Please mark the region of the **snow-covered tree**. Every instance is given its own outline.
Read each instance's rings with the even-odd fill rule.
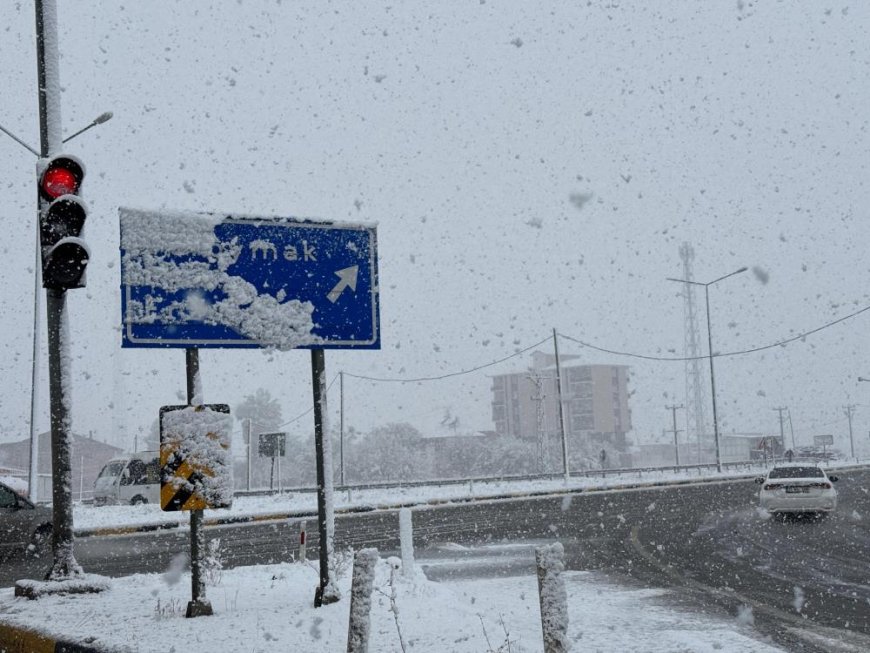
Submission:
[[[356,482],[391,480],[404,480],[420,478],[424,470],[419,470],[420,446],[421,433],[409,423],[390,423],[373,429],[363,437],[353,439],[350,447],[346,441],[345,463],[346,467],[346,479]]]
[[[283,422],[281,407],[277,399],[273,398],[268,390],[259,387],[253,395],[246,395],[243,402],[236,407],[235,414],[236,418],[241,421],[247,419],[252,419],[252,433],[257,433],[277,431]]]

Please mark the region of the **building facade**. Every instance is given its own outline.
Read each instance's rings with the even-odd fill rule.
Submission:
[[[596,449],[612,449],[618,452],[626,451],[626,434],[632,429],[631,414],[628,404],[628,367],[620,365],[576,364],[576,356],[562,355],[560,359],[561,377],[561,388],[566,436],[571,440],[582,442]],[[543,442],[560,433],[555,356],[535,351],[532,356],[532,367],[526,371],[492,376],[492,417],[497,434],[525,439],[539,439]]]
[[[71,438],[71,448],[70,457],[73,500],[87,499],[91,497],[95,480],[103,466],[108,460],[123,453],[122,449],[91,438],[73,434]],[[39,484],[37,491],[38,501],[50,501],[51,495],[52,461],[51,456],[51,437],[49,431],[39,434],[37,471]],[[30,439],[26,439],[15,442],[0,444],[0,464],[18,470],[15,476],[27,479],[30,463]]]

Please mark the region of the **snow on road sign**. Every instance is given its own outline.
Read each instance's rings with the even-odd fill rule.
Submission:
[[[232,428],[229,406],[224,403],[198,406],[177,405],[160,407],[160,418],[161,509],[165,511],[194,510],[231,507],[233,495],[233,478],[230,448]]]
[[[148,211],[120,208],[122,289],[123,347],[185,347],[380,348],[376,232],[372,225],[309,221],[289,218],[258,218],[182,212]]]

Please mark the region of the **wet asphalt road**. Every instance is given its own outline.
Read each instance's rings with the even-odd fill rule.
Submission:
[[[749,481],[673,487],[665,489],[571,494],[563,496],[422,508],[414,510],[414,535],[418,559],[452,559],[456,564],[437,564],[427,570],[431,577],[533,573],[531,550],[525,563],[514,555],[482,565],[462,565],[462,557],[475,555],[464,547],[494,543],[559,540],[565,545],[567,566],[572,569],[598,569],[632,583],[674,588],[673,601],[683,607],[730,615],[751,608],[757,629],[790,651],[870,651],[870,471],[839,473],[840,509],[824,519],[773,519],[755,510],[756,485]],[[167,570],[173,557],[188,549],[188,531],[161,531],[136,535],[80,538],[76,544],[76,557],[87,571],[111,576]],[[298,520],[209,528],[207,538],[220,538],[226,567],[289,561],[298,553]],[[398,552],[398,515],[393,511],[338,516],[336,527],[336,548],[375,546],[386,556]],[[29,563],[16,556],[0,563],[0,585],[9,587],[16,578],[39,577],[47,563]],[[308,559],[317,558],[316,520],[309,518]]]

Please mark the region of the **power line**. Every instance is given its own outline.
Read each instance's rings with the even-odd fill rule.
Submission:
[[[400,383],[411,383],[443,380],[448,378],[470,374],[504,362],[521,355],[547,342],[551,338],[547,337],[540,341],[505,357],[474,367],[440,375],[411,378],[391,377],[376,377],[344,372],[348,377],[375,382]],[[747,349],[721,353],[713,353],[713,358],[719,358],[749,354],[787,345],[858,316],[870,310],[870,305],[852,313],[792,337],[766,345]],[[560,332],[560,335],[570,341],[587,348],[610,354],[654,361],[681,362],[707,359],[709,356],[677,357],[663,357],[629,352],[601,347]],[[281,426],[294,422],[313,410],[311,408]],[[328,386],[331,387],[337,378],[336,376]]]
[[[295,417],[283,423],[276,426],[275,428],[280,428],[288,425],[297,421],[307,415],[313,411],[313,405]],[[339,377],[337,373],[327,386],[326,391],[328,393],[330,389]]]
[[[712,357],[727,357],[755,353],[776,347],[780,347],[795,341],[802,339],[855,317],[870,310],[870,305],[850,314],[813,329],[783,340],[770,344],[748,349],[722,353],[713,353]],[[603,348],[564,334],[559,335],[582,346],[598,351],[615,355],[625,356],[647,360],[660,361],[685,361],[705,359],[709,356],[693,357],[666,357],[654,356]]]
[[[549,341],[551,337],[547,337],[540,341],[521,350],[497,360],[472,368],[444,374],[439,376],[433,376],[414,378],[396,378],[372,377],[345,372],[346,376],[369,381],[382,382],[410,383],[417,382],[442,380],[447,378],[469,374],[498,364],[523,354]]]

